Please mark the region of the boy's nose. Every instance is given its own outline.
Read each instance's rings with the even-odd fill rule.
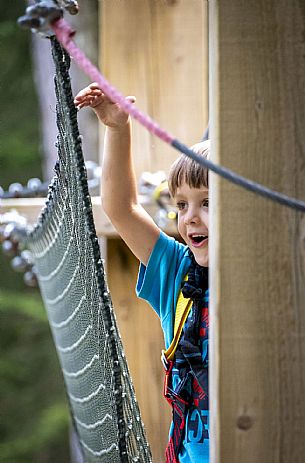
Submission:
[[[195,210],[190,208],[185,216],[185,223],[188,224],[197,223],[199,220],[199,214],[197,214]]]
[[[200,211],[193,209],[190,208],[185,216],[185,224],[188,225],[193,224],[197,224],[201,222],[205,224],[208,228],[208,212],[202,210]]]

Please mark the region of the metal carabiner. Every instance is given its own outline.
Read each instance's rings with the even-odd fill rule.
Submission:
[[[73,0],[35,0],[35,4],[31,5],[26,8],[25,15],[19,18],[17,22],[20,27],[27,28],[46,37],[51,37],[55,35],[51,25],[56,21],[62,18],[64,14],[64,10],[66,10],[71,14],[77,14],[78,10],[78,6],[77,1]]]

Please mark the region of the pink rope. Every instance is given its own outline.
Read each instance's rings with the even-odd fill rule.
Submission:
[[[135,119],[152,133],[168,144],[172,144],[174,137],[163,129],[152,119],[147,115],[135,107],[135,105],[127,100],[116,88],[112,86],[109,82],[99,71],[76,45],[73,40],[73,37],[75,33],[68,24],[62,19],[61,19],[53,23],[52,28],[55,33],[57,38],[66,50],[70,56],[76,63],[93,81],[97,82],[103,91],[112,101],[116,103],[127,113]]]

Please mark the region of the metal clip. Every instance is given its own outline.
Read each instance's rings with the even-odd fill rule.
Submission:
[[[51,27],[52,23],[62,18],[64,13],[64,9],[68,11],[71,14],[76,14],[78,11],[78,5],[76,1],[72,0],[35,0],[35,4],[29,6],[26,9],[25,15],[18,19],[18,25],[24,28],[28,28],[35,32],[45,36],[50,37],[55,35]]]
[[[165,352],[162,348],[161,355],[161,361],[165,370],[167,371],[169,367],[169,364],[167,359],[165,355]]]
[[[73,15],[77,14],[79,10],[78,3],[77,1],[73,0],[57,0],[57,4],[58,3],[72,15]]]

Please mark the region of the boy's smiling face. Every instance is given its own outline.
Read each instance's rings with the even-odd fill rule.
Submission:
[[[193,188],[183,182],[180,187],[177,188],[174,200],[175,200],[178,210],[178,230],[180,234],[193,253],[196,261],[200,266],[208,267],[208,188]]]

